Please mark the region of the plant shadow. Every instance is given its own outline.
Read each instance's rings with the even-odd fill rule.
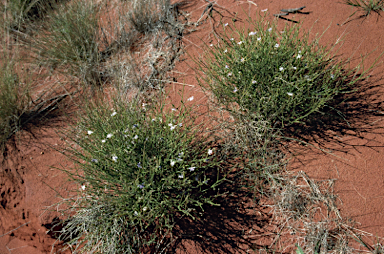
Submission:
[[[384,128],[377,123],[381,121],[384,111],[384,104],[383,99],[384,93],[380,88],[384,83],[384,73],[381,72],[366,79],[362,79],[355,83],[349,93],[339,94],[326,107],[321,113],[316,113],[310,116],[304,124],[296,124],[289,127],[284,130],[284,134],[287,140],[293,140],[305,145],[310,144],[316,145],[319,149],[325,149],[329,148],[329,143],[332,143],[332,149],[338,151],[346,153],[352,148],[356,148],[360,146],[368,147],[372,149],[376,147],[384,147],[384,144],[374,142],[365,134],[384,135]],[[353,137],[355,139],[364,140],[364,142],[354,142],[343,140],[343,136]]]
[[[272,216],[269,212],[266,206],[261,205],[261,197],[253,198],[249,191],[240,187],[240,175],[234,175],[229,178],[222,190],[226,194],[219,197],[216,201],[217,206],[205,205],[203,215],[193,220],[185,217],[178,221],[172,233],[176,236],[176,240],[172,245],[170,249],[170,253],[247,253],[252,250],[268,250],[273,237],[276,236],[275,227],[272,223]]]

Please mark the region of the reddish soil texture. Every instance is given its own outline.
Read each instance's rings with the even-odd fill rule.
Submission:
[[[331,153],[324,153],[309,146],[292,147],[293,157],[289,166],[293,170],[303,170],[316,179],[337,179],[335,189],[342,201],[340,208],[343,216],[352,218],[359,224],[359,228],[374,235],[384,236],[384,188],[384,174],[382,170],[382,157],[384,153],[384,143],[381,104],[383,100],[382,89],[382,58],[380,58],[377,67],[370,71],[369,89],[350,103],[358,109],[350,114],[348,120],[353,130],[347,131],[336,123],[303,133],[313,145]],[[65,157],[53,148],[63,143],[53,130],[42,131],[35,137],[22,142],[18,149],[11,152],[7,163],[1,166],[0,175],[0,235],[6,234],[0,238],[0,253],[49,253],[56,239],[46,232],[57,214],[50,212],[44,213],[44,209],[58,201],[57,194],[63,192],[69,185],[64,174],[54,167],[68,167]],[[278,20],[280,25],[289,24],[294,20],[302,22],[302,30],[311,29],[311,35],[325,32],[319,43],[329,46],[334,45],[341,37],[343,44],[337,54],[343,59],[352,58],[351,67],[357,66],[362,56],[368,55],[363,63],[366,68],[372,65],[377,57],[384,51],[384,18],[372,12],[368,17],[359,17],[363,12],[357,12],[353,17],[348,17],[356,10],[340,1],[329,0],[315,1],[293,0],[217,0],[214,8],[223,15],[222,22],[232,24],[232,20],[236,20],[235,24],[238,28],[246,25],[247,14],[256,19],[259,12],[264,10],[269,20],[282,9],[306,6],[302,13],[290,14],[287,18]],[[268,215],[261,210],[251,209],[251,205],[245,199],[243,207],[229,197],[225,205],[231,209],[224,211],[219,208],[212,208],[202,223],[191,228],[190,234],[181,240],[177,253],[244,253],[250,249],[258,249],[266,239],[257,236],[268,235]],[[194,95],[194,101],[186,103],[198,105],[203,109],[207,99],[195,79],[194,64],[190,57],[204,54],[203,45],[218,43],[212,32],[213,27],[219,31],[220,14],[213,10],[212,14],[216,21],[210,19],[196,27],[197,31],[185,35],[185,60],[178,62],[173,73],[177,81],[166,88],[175,106],[179,105],[181,92],[184,100]],[[198,20],[208,3],[203,0],[194,0],[186,9],[190,14],[191,21]],[[193,225],[186,221],[184,226]]]

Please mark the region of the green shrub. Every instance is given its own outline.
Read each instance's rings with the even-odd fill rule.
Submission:
[[[262,19],[258,21],[249,20],[251,27],[248,31],[242,30],[234,30],[224,25],[224,34],[219,44],[211,46],[206,57],[199,61],[200,70],[203,74],[201,80],[201,85],[213,93],[219,102],[234,110],[233,105],[239,105],[236,109],[240,112],[248,111],[257,114],[259,118],[269,122],[272,127],[281,128],[297,123],[303,123],[314,113],[329,111],[329,104],[338,94],[351,92],[352,86],[357,79],[350,79],[349,73],[344,72],[341,65],[331,54],[330,50],[319,45],[318,38],[310,42],[309,35],[304,33],[298,25],[286,26],[282,32],[278,30],[275,22],[270,23]]]
[[[109,253],[137,253],[149,246],[154,248],[169,235],[169,231],[177,219],[186,216],[193,217],[198,216],[204,204],[212,204],[217,194],[213,191],[221,181],[219,174],[219,163],[215,156],[215,149],[210,146],[208,140],[199,131],[199,126],[194,126],[194,121],[186,110],[166,112],[163,107],[115,101],[112,110],[105,103],[90,106],[82,116],[76,132],[75,144],[70,151],[71,157],[77,164],[79,170],[74,174],[69,172],[80,190],[69,210],[70,217],[64,223],[61,239],[72,238],[69,244],[83,251]]]

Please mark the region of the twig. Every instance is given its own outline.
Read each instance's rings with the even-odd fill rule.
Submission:
[[[29,222],[25,223],[14,229],[0,236],[1,237],[2,237],[9,234],[18,229],[30,223],[30,220]]]

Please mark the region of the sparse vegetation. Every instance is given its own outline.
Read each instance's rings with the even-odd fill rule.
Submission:
[[[345,0],[345,4],[358,8],[365,12],[364,16],[366,17],[372,13],[370,12],[374,12],[378,14],[379,16],[381,11],[384,11],[384,1],[382,0]],[[357,12],[354,12],[351,16],[355,14]]]
[[[29,88],[27,83],[21,82],[18,76],[15,71],[14,60],[8,56],[1,59],[0,68],[0,140],[1,150],[3,150],[6,142],[9,138],[22,128],[21,117],[26,111],[31,100],[29,92]]]

